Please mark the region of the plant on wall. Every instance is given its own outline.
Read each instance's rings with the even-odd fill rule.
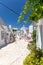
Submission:
[[[33,41],[27,45],[27,48],[31,50],[31,52],[36,51],[36,30],[34,30],[32,34],[32,37]]]
[[[34,44],[35,42],[36,44],[36,30],[33,30],[32,36]]]

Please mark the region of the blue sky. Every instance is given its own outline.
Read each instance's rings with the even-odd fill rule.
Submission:
[[[0,16],[4,21],[6,24],[7,25],[12,25],[12,27],[18,27],[19,28],[23,26],[24,25],[28,27],[31,22],[30,23],[26,23],[26,25],[23,21],[19,24],[17,23],[18,17],[20,13],[22,10],[23,5],[25,4],[26,0],[0,0],[0,2],[1,2],[13,10],[17,13],[19,14],[16,14],[11,11],[5,7],[1,4],[0,5]],[[29,11],[29,13],[30,13],[30,12]],[[25,17],[25,19],[26,19],[26,18]],[[25,20],[24,19],[24,21],[25,21]]]

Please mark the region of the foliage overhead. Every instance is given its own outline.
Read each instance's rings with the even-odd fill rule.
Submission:
[[[20,22],[23,18],[24,20],[25,14],[28,15],[27,20],[27,21],[31,20],[36,22],[41,18],[43,17],[43,0],[26,0],[26,2],[24,6],[23,5],[23,10],[18,18],[18,22]],[[31,8],[31,12],[29,16],[28,13]]]

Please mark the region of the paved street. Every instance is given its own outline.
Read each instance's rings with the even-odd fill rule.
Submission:
[[[22,65],[23,64],[23,60],[26,56],[27,54],[28,56],[29,50],[27,49],[27,45],[28,43],[26,41],[22,40],[15,42],[8,45],[1,49],[0,50],[0,65]]]

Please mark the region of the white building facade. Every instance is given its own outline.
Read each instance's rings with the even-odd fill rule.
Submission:
[[[43,18],[39,20],[37,24],[37,27],[36,32],[37,30],[36,35],[36,41],[37,47],[43,50]]]
[[[0,46],[4,45],[5,44],[4,35],[5,35],[4,32],[3,28],[0,26]]]
[[[29,27],[29,33],[31,34],[33,31],[33,25],[32,23]]]
[[[0,17],[0,48],[4,46],[9,43],[10,43],[10,36],[12,32],[11,32],[10,28],[6,26],[2,19]]]

